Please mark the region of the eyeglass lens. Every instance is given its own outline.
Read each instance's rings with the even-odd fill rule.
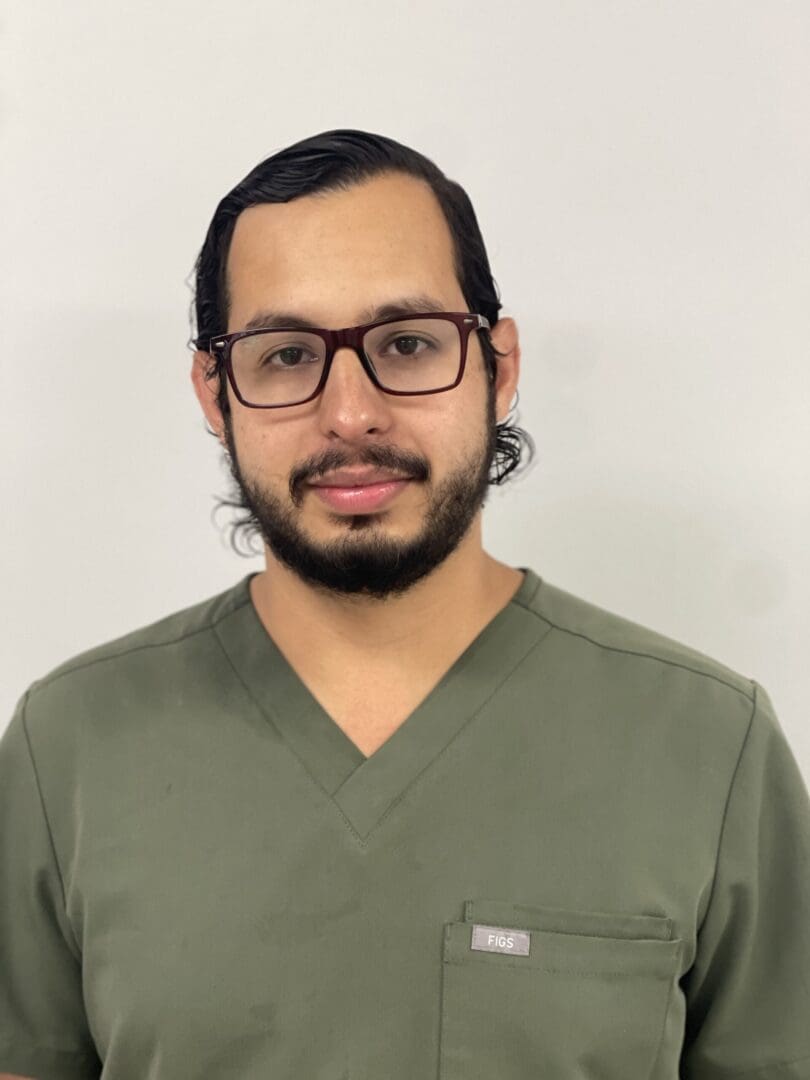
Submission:
[[[272,330],[237,339],[232,345],[231,366],[236,384],[243,399],[255,405],[295,404],[309,398],[314,392],[322,375],[326,353],[325,343],[319,335],[297,330]],[[438,390],[452,385],[458,377],[461,353],[460,331],[456,324],[444,319],[418,319],[385,324],[367,331],[363,340],[363,348],[382,386],[388,389],[407,392]]]

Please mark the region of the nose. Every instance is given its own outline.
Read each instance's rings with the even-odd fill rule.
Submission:
[[[336,349],[327,381],[319,397],[318,406],[319,423],[324,434],[338,436],[348,441],[356,440],[370,431],[377,432],[387,430],[391,421],[390,405],[392,398],[374,385],[364,368],[356,349],[347,346]]]

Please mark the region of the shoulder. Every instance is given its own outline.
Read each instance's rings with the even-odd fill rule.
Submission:
[[[573,693],[594,694],[644,713],[677,718],[686,722],[699,718],[701,725],[708,719],[719,722],[736,743],[746,733],[760,688],[752,678],[690,644],[589,601],[541,578],[538,586],[525,603],[526,608],[550,626],[543,649],[553,651],[553,662],[561,673],[570,672]]]
[[[248,575],[233,586],[182,609],[69,657],[34,681],[27,690],[25,696],[30,711],[40,704],[51,710],[62,700],[104,693],[104,688],[114,688],[117,694],[125,693],[130,683],[151,676],[175,679],[179,669],[187,668],[190,655],[210,647],[211,632],[222,619],[249,602]]]

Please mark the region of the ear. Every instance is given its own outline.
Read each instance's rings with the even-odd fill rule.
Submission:
[[[219,439],[223,447],[227,451],[224,433],[224,422],[217,398],[220,386],[220,379],[217,375],[206,380],[205,373],[210,371],[214,363],[214,358],[208,353],[198,349],[194,354],[191,371],[191,378],[198,401],[209,424]]]
[[[490,331],[491,341],[500,354],[496,358],[496,378],[494,383],[496,415],[497,422],[501,423],[506,417],[518,386],[520,366],[520,347],[518,337],[517,324],[512,317],[502,317]]]

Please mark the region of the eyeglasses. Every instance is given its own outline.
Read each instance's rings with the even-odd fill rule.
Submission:
[[[354,349],[368,377],[377,388],[391,395],[423,395],[447,391],[458,385],[464,373],[469,335],[474,330],[491,328],[487,317],[469,312],[439,312],[396,317],[373,323],[341,329],[258,328],[194,341],[194,345],[222,361],[236,398],[250,408],[276,408],[308,402],[318,396],[326,383],[336,349],[346,347]]]

